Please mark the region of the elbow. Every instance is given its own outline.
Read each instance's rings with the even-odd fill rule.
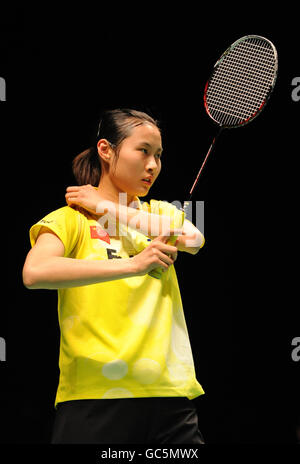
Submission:
[[[178,238],[175,245],[179,251],[183,251],[193,255],[197,254],[200,249],[204,246],[205,241],[204,237],[200,231],[198,231],[198,232],[191,235],[184,234],[178,237]]]
[[[190,254],[195,255],[198,253],[201,247],[194,247],[190,249]]]
[[[205,243],[205,239],[203,235],[201,234],[203,233],[200,233],[198,241],[199,245],[196,249],[196,251],[192,254],[196,254],[198,253],[200,249],[202,249]]]
[[[23,269],[22,276],[24,286],[28,289],[33,289],[37,288],[36,284],[37,284],[36,276],[34,270],[30,267],[26,265],[25,265]]]
[[[191,248],[190,250],[190,254],[195,255],[197,254],[200,249],[200,247],[198,248]]]
[[[190,254],[195,255],[198,253],[201,248],[203,248],[205,241],[205,239],[203,235],[199,231],[199,235],[198,233],[195,241],[195,238],[191,244],[190,243],[190,248],[189,250]]]

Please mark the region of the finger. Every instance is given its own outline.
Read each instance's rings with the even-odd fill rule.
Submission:
[[[65,199],[66,197],[66,201],[69,205],[69,203],[79,203],[79,201],[77,197],[71,196],[67,196],[66,194]]]
[[[173,264],[176,260],[177,258],[177,253],[175,252],[170,252],[165,254],[167,254],[167,256],[168,256],[173,260]]]
[[[160,260],[167,264],[168,265],[172,265],[174,261],[172,257],[167,254],[161,252],[159,255]]]
[[[163,241],[163,243],[160,247],[163,252],[170,253],[177,253],[177,247],[176,247],[172,245],[167,244],[169,243],[164,243]]]
[[[161,242],[161,244],[158,249],[160,253],[162,253],[166,256],[173,259],[174,262],[177,258],[178,251],[177,248],[169,245],[167,245]]]
[[[66,193],[65,196],[67,198],[78,198],[78,196],[77,192],[68,192],[70,193]]]
[[[68,192],[73,192],[78,191],[80,187],[78,186],[68,186],[66,190]]]

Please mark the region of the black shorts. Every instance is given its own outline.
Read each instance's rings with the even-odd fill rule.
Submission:
[[[145,398],[134,398],[79,400],[58,403],[57,408],[51,443],[56,444],[170,444],[204,444],[203,438],[198,428],[198,419],[197,410],[193,401],[185,397],[149,397]]]

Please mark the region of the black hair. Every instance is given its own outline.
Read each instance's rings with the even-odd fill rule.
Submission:
[[[153,124],[160,130],[158,121],[153,118],[146,113],[139,111],[125,108],[121,109],[107,110],[103,112],[98,125],[96,135],[93,136],[92,146],[75,157],[72,164],[72,170],[78,185],[90,184],[94,186],[98,186],[101,178],[101,163],[97,148],[97,142],[101,139],[106,139],[115,151],[115,162],[117,161],[120,145],[124,139],[130,136],[132,129],[137,126],[147,123]]]

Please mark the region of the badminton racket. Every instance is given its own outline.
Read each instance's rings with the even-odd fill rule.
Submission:
[[[264,37],[256,35],[247,35],[234,42],[221,56],[214,66],[212,73],[205,86],[204,95],[204,106],[208,115],[219,127],[218,131],[211,144],[189,193],[190,197],[183,208],[186,209],[206,163],[214,148],[215,144],[223,129],[242,127],[255,119],[265,107],[271,95],[275,85],[278,71],[278,53],[272,42]]]
[[[204,104],[207,114],[219,127],[216,135],[211,144],[189,193],[189,199],[184,204],[182,211],[186,212],[199,179],[208,160],[223,129],[237,128],[246,125],[255,119],[265,107],[271,95],[275,85],[278,71],[278,53],[272,42],[264,37],[256,35],[247,35],[234,42],[221,56],[214,66],[212,73],[205,86],[204,95]],[[149,274],[160,279],[162,269],[156,269]],[[177,237],[171,237],[168,243],[173,244]]]

